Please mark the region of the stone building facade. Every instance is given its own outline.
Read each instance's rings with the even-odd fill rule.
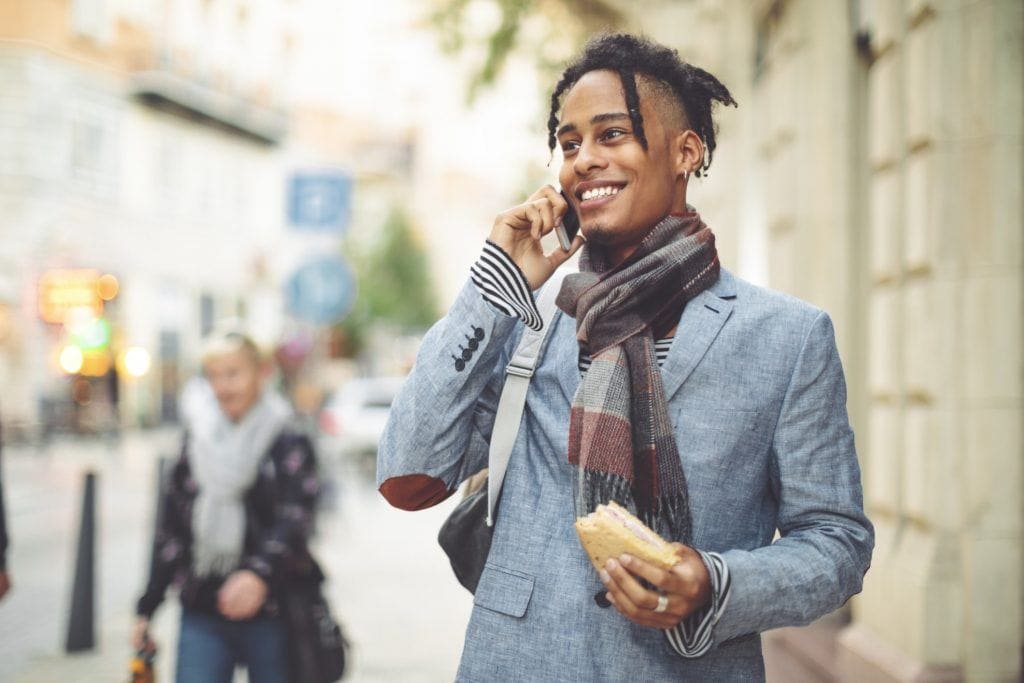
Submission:
[[[866,505],[877,531],[876,551],[863,591],[846,609],[805,630],[785,630],[768,636],[769,649],[787,653],[809,673],[825,681],[1020,681],[1024,611],[1022,545],[1024,514],[1024,300],[1024,177],[1024,6],[1017,0],[757,0],[621,3],[637,29],[678,48],[684,57],[718,75],[732,90],[741,107],[720,112],[720,146],[710,178],[692,191],[693,201],[728,244],[722,257],[743,275],[817,303],[833,315],[850,388],[849,405],[863,467]]]

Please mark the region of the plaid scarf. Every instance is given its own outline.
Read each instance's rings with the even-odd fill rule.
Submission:
[[[658,223],[625,262],[612,269],[605,248],[589,243],[583,248],[579,273],[567,276],[557,299],[557,306],[576,319],[578,342],[591,353],[592,362],[573,400],[569,430],[569,463],[576,465],[575,498],[576,516],[583,516],[612,499],[634,512],[642,520],[665,538],[686,543],[691,541],[691,523],[686,481],[667,409],[667,403],[654,348],[654,338],[662,338],[677,325],[685,303],[718,280],[719,265],[714,236],[693,210],[681,215],[669,215]]]

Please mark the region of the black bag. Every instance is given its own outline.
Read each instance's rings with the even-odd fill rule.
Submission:
[[[515,437],[521,422],[529,383],[541,355],[543,344],[552,325],[548,324],[556,312],[555,299],[566,271],[558,270],[542,289],[537,304],[543,323],[541,330],[526,329],[506,369],[506,375],[495,417],[495,431],[500,424],[506,428],[502,433],[502,438],[496,441],[494,432],[488,454],[488,471],[492,477],[497,473],[496,510],[500,499],[500,492],[504,474],[511,454]],[[489,475],[478,488],[474,489],[458,504],[439,530],[438,541],[447,556],[458,581],[471,592],[475,593],[490,551],[494,529],[487,525]],[[474,481],[483,475],[482,469],[469,480]]]
[[[455,508],[441,527],[438,534],[438,542],[448,556],[452,568],[459,582],[474,594],[488,556],[492,540],[493,528],[486,525],[488,498],[488,481],[485,479],[482,485],[462,500]]]
[[[341,679],[345,672],[347,651],[350,646],[339,625],[331,615],[329,607],[321,591],[323,576],[318,567],[314,574],[290,580],[283,588],[281,603],[282,613],[287,627],[290,680],[294,683],[333,683]]]

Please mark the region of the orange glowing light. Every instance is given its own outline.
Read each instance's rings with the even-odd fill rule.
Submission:
[[[93,377],[100,377],[105,375],[111,368],[111,359],[109,354],[103,351],[85,351],[83,354],[83,360],[80,372],[81,375]]]
[[[90,269],[59,269],[48,271],[42,275],[39,282],[38,297],[39,315],[47,323],[62,324],[71,310],[84,309],[98,317],[103,312],[103,302],[97,291],[98,271]]]
[[[116,297],[119,291],[119,283],[117,279],[114,275],[108,273],[99,277],[96,282],[96,290],[100,298],[105,301],[111,301]]]

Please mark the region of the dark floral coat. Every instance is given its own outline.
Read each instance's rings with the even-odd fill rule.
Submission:
[[[307,543],[313,528],[316,501],[319,489],[315,455],[308,437],[286,429],[275,440],[261,464],[255,481],[245,496],[246,526],[243,556],[238,569],[250,569],[267,582],[269,590],[267,600],[260,613],[264,615],[277,615],[282,584],[289,578],[319,571],[309,553]],[[177,585],[183,608],[217,615],[217,593],[226,577],[197,577],[192,570],[192,509],[199,488],[189,462],[186,433],[179,458],[166,478],[159,507],[159,520],[153,544],[150,576],[144,593],[137,603],[136,614],[150,617],[162,601],[168,586]]]

